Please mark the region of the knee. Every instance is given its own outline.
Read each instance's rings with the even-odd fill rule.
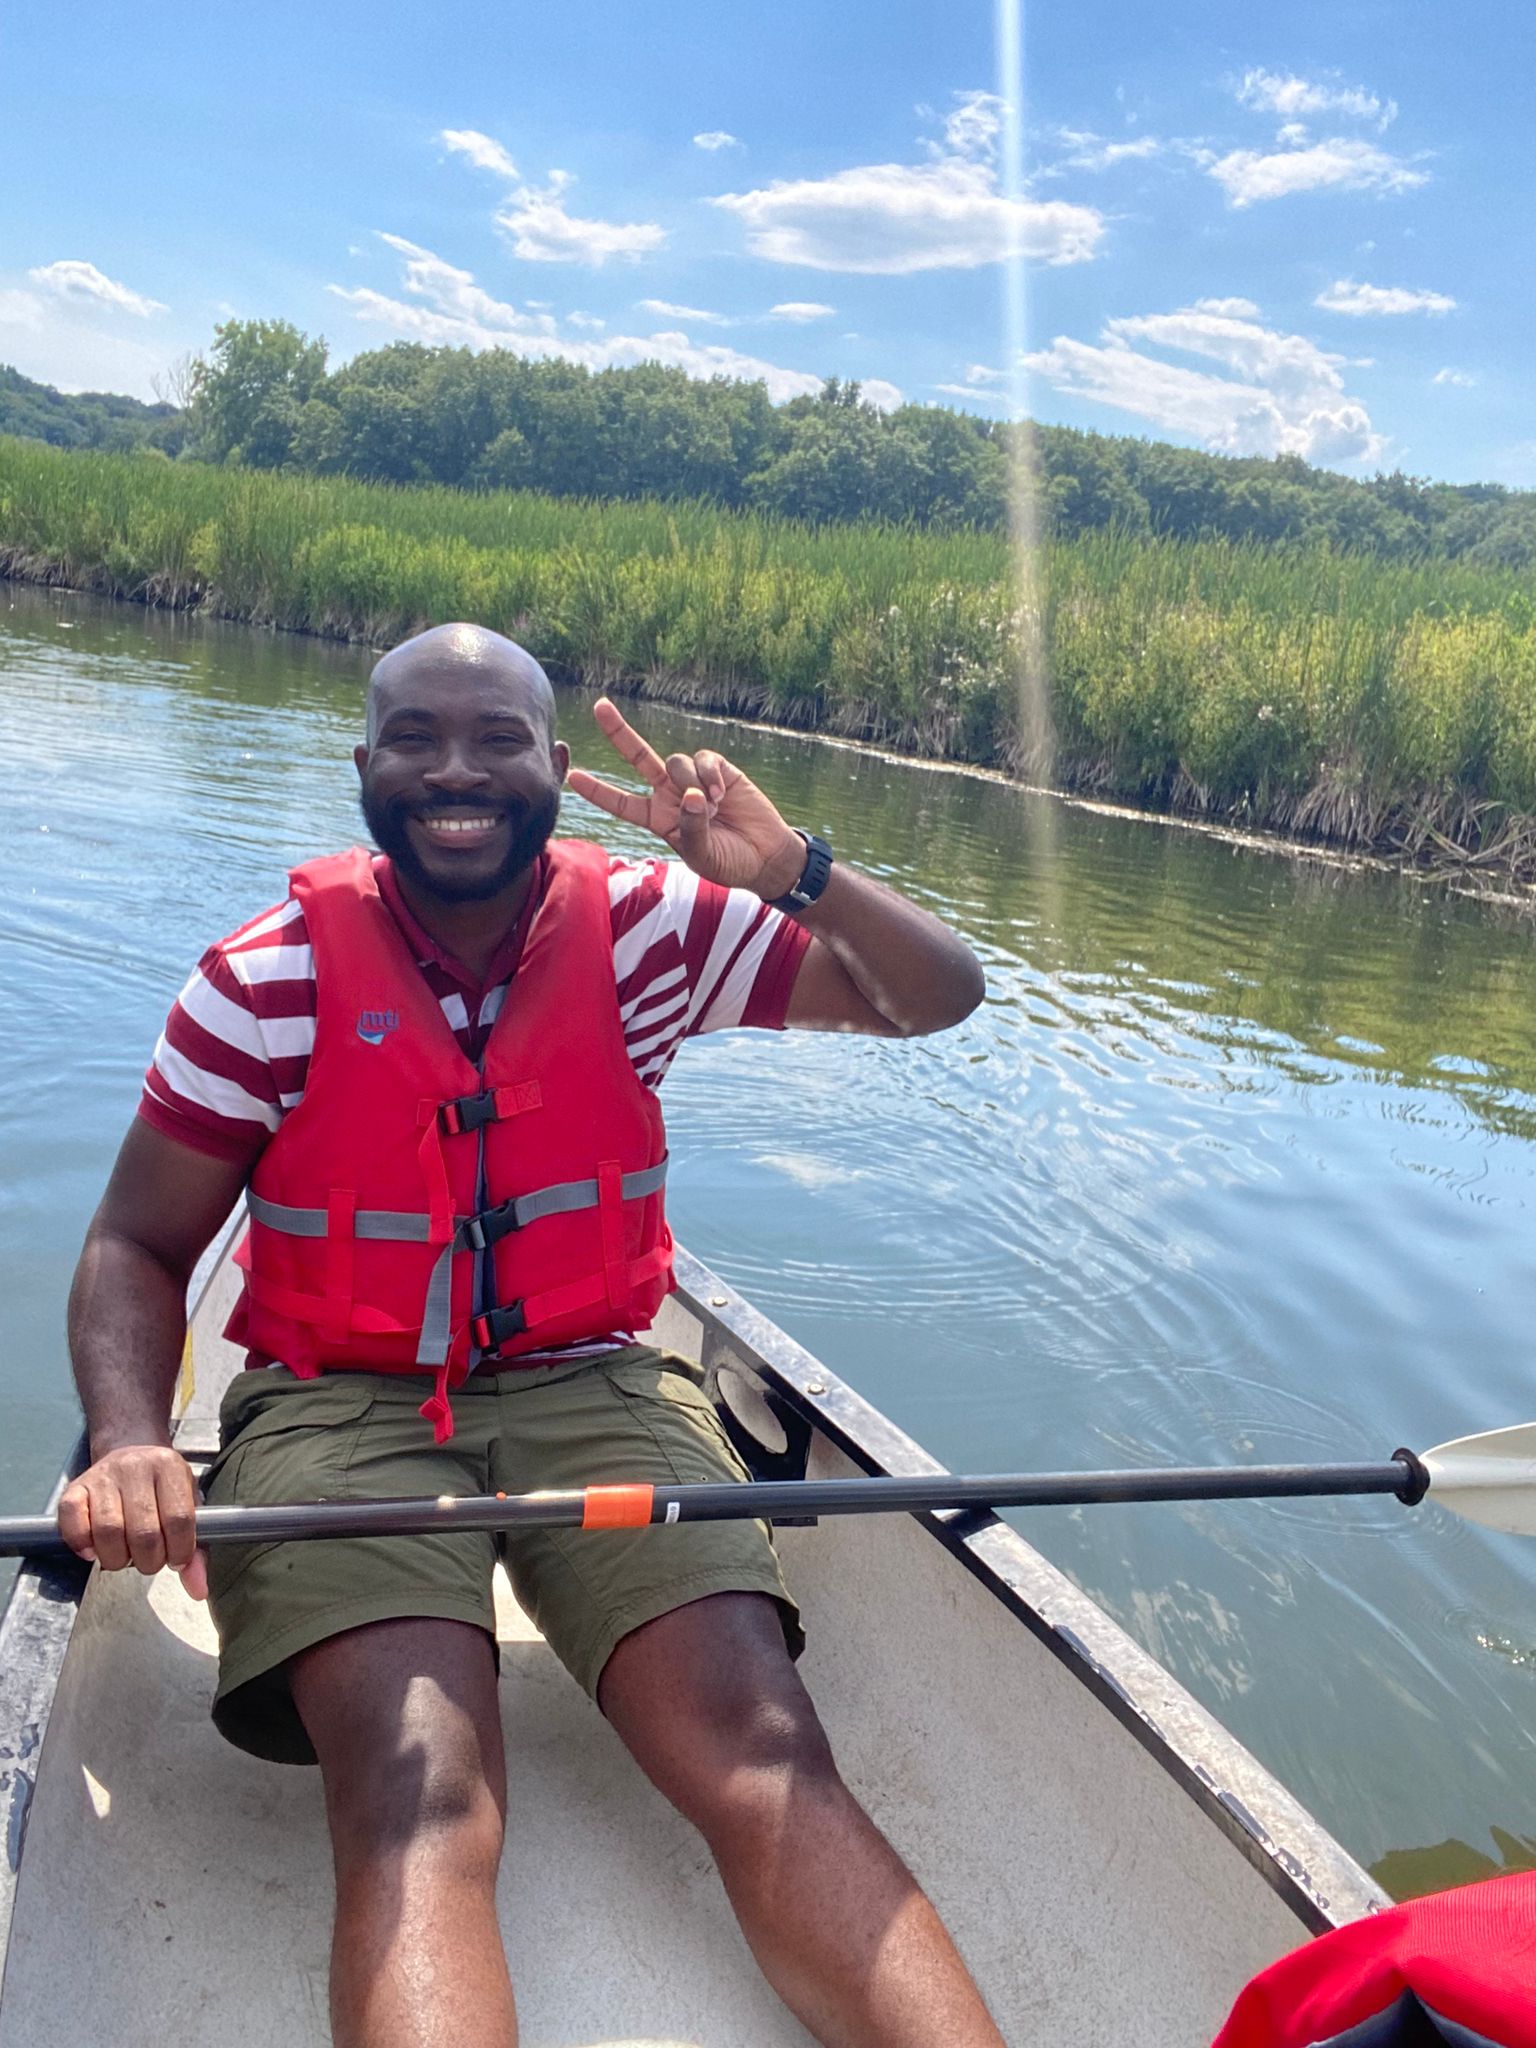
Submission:
[[[500,1787],[491,1783],[475,1746],[449,1741],[418,1741],[372,1752],[360,1751],[326,1773],[327,1810],[338,1869],[424,1859],[462,1876],[494,1879],[501,1853],[504,1829],[504,1804]]]
[[[806,1805],[847,1798],[828,1741],[808,1698],[765,1699],[743,1702],[726,1712],[698,1745],[700,1767],[693,1786],[694,1821],[711,1841],[725,1834],[735,1839],[778,1833],[793,1810],[803,1813]]]

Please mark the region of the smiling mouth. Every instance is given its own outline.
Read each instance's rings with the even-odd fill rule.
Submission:
[[[432,844],[466,849],[487,839],[505,821],[502,812],[470,811],[441,811],[415,816],[412,821]]]

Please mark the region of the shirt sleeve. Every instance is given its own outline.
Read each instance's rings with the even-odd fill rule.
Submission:
[[[641,1079],[654,1086],[684,1038],[732,1027],[783,1028],[798,968],[810,943],[810,934],[748,890],[727,889],[699,878],[681,862],[613,860],[609,871],[616,977],[628,1048]]]
[[[302,1093],[314,1037],[314,989],[312,956],[297,903],[275,906],[206,952],[172,1007],[145,1078],[138,1113],[152,1128],[207,1155],[231,1161],[254,1161]]]
[[[699,980],[697,1001],[688,1036],[736,1026],[783,1030],[794,983],[812,936],[795,921],[748,891],[727,889],[699,880],[688,930],[714,923],[714,941]],[[711,985],[709,966],[721,969]]]

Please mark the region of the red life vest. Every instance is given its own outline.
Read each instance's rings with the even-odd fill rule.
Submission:
[[[1253,1980],[1239,1999],[1213,2048],[1367,2048],[1445,2041],[1471,2048],[1536,2048],[1536,1873],[1502,1877],[1416,1900],[1335,1930],[1278,1961]]]
[[[613,964],[606,853],[589,843],[552,842],[546,857],[546,886],[479,1070],[465,1057],[375,883],[371,855],[360,849],[307,863],[291,873],[315,957],[316,1033],[304,1094],[260,1157],[249,1185],[244,1297],[228,1334],[306,1378],[337,1369],[436,1373],[436,1389],[423,1408],[441,1442],[453,1431],[448,1395],[482,1354],[505,1358],[649,1325],[674,1281],[662,1196],[667,1156],[660,1103],[638,1080],[624,1042]]]

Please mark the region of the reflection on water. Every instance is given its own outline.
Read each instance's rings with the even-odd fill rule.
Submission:
[[[635,721],[661,746],[722,742],[797,822],[955,921],[986,961],[988,1002],[957,1032],[918,1043],[734,1035],[687,1048],[668,1084],[679,1235],[955,1468],[1370,1457],[1529,1417],[1536,1100],[1531,927],[1409,877],[1358,874],[1077,808],[996,783],[641,706]],[[0,791],[11,885],[0,907],[0,1139],[8,1169],[0,1183],[1,1499],[20,1505],[42,1494],[72,1422],[58,1326],[67,1274],[166,1006],[204,944],[278,896],[286,863],[356,836],[349,759],[368,658],[354,651],[21,591],[1,595],[9,772]],[[1379,1500],[1039,1510],[1019,1525],[1173,1669],[1396,1890],[1442,1881],[1450,1853],[1403,1846],[1445,1841],[1479,1866],[1535,1836],[1532,1552],[1440,1513]],[[574,692],[561,709],[578,760],[610,766]],[[572,800],[567,827],[641,843]]]
[[[1395,1850],[1382,1857],[1372,1869],[1372,1875],[1393,1897],[1406,1898],[1536,1868],[1536,1839],[1516,1836],[1495,1825],[1490,1832],[1496,1855],[1488,1855],[1457,1839],[1422,1848]]]

